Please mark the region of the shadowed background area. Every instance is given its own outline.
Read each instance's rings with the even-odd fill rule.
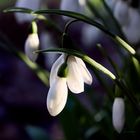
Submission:
[[[87,63],[87,66],[93,77],[93,83],[91,86],[85,85],[85,89],[84,93],[76,95],[69,91],[69,97],[65,108],[58,116],[52,117],[48,112],[46,105],[46,100],[49,87],[48,76],[52,65],[58,57],[58,54],[39,54],[37,61],[37,65],[45,70],[47,74],[45,79],[47,79],[45,83],[40,80],[35,71],[31,68],[11,51],[11,47],[23,53],[24,53],[24,46],[26,38],[31,31],[31,26],[29,22],[19,23],[16,18],[14,13],[2,13],[3,9],[15,6],[16,0],[0,0],[0,76],[0,140],[95,140],[102,139],[107,140],[115,139],[113,140],[122,139],[137,139],[138,132],[140,127],[139,119],[138,115],[126,98],[126,100],[128,111],[126,112],[127,118],[126,117],[125,131],[120,135],[117,134],[112,125],[112,107],[115,91],[115,85],[109,78],[95,70],[93,70]],[[108,60],[107,55],[115,63],[120,71],[120,75],[124,75],[127,80],[129,86],[136,94],[139,98],[140,87],[139,86],[140,80],[136,77],[140,76],[138,71],[137,73],[133,63],[129,61],[129,56],[121,47],[121,49],[106,35],[101,31],[94,27],[79,21],[71,25],[68,32],[70,38],[65,42],[64,47],[67,48],[76,47],[73,49],[79,49],[83,51],[98,62],[102,64],[114,73],[116,74],[116,72]],[[66,21],[62,16],[47,15],[47,18],[57,26],[60,28],[58,30],[50,24],[42,21],[37,21],[39,38],[41,42],[40,49],[61,47],[62,35]],[[91,10],[85,10],[90,17],[103,24],[103,21],[107,21],[106,28],[112,32],[121,36],[123,36],[114,21],[104,10],[100,10],[102,5],[96,1],[92,0],[94,7],[88,8]],[[60,0],[44,0],[42,9],[47,7],[57,9],[60,7]],[[134,46],[136,50],[139,50],[139,40]],[[97,44],[102,46],[103,50],[98,48]],[[130,4],[136,7],[135,3],[131,1]],[[103,52],[105,49],[107,56]],[[138,120],[134,120],[136,116]],[[104,20],[100,20],[101,17]]]

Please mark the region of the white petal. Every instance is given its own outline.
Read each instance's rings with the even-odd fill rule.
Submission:
[[[71,92],[76,93],[80,93],[84,91],[84,82],[83,78],[81,74],[81,72],[77,64],[75,57],[71,56],[69,56],[67,63],[68,61],[68,71],[67,82],[68,86],[71,91]]]
[[[57,77],[57,73],[59,68],[64,62],[64,55],[62,54],[55,62],[52,67],[51,69],[50,76],[50,87],[54,81],[55,81]]]
[[[89,84],[90,86],[92,83],[92,77],[85,64],[83,60],[77,57],[75,57],[76,60],[79,68],[80,70],[85,83]]]
[[[39,39],[37,34],[35,33],[31,34],[29,34],[25,42],[25,53],[28,57],[30,60],[34,62],[37,58],[38,54],[36,53],[32,53],[37,50],[38,50],[39,46]]]
[[[51,87],[50,87],[47,98],[47,106],[49,113],[53,116],[55,116],[59,114],[63,109],[66,103],[68,94],[68,91],[66,83],[66,78],[61,78],[57,77],[57,80],[55,80]]]
[[[112,113],[113,117],[112,115],[113,123],[113,125],[115,129],[118,133],[121,133],[122,130],[124,125],[125,119],[125,108],[124,99],[119,97],[116,97],[113,104],[112,112],[113,114]]]
[[[22,7],[31,9],[35,10],[39,9],[40,5],[41,0],[40,2],[40,0],[18,0],[15,5],[17,7]],[[19,23],[27,22],[31,22],[34,17],[33,15],[29,14],[25,14],[16,12],[15,14],[16,18]]]

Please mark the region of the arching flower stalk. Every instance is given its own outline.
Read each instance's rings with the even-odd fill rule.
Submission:
[[[86,83],[90,85],[92,82],[92,77],[87,68],[86,67],[86,66],[82,59],[78,58],[74,56],[65,56],[63,53],[56,61],[53,65],[51,70],[50,77],[50,88],[48,92],[47,102],[47,106],[49,113],[53,116],[55,116],[59,114],[63,109],[66,103],[68,94],[68,87],[72,93],[80,93],[84,91],[84,83]],[[60,70],[64,64],[65,66],[65,68],[63,69],[65,73],[65,76],[58,75],[60,74]],[[66,60],[67,58],[67,62]]]

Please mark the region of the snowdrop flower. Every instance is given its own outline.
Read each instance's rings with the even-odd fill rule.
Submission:
[[[130,20],[129,24],[123,27],[122,29],[126,37],[131,44],[135,44],[139,42],[140,40],[140,32],[139,28],[140,20],[140,15],[138,9],[134,8],[129,8],[129,14]]]
[[[36,53],[32,53],[37,50],[38,50],[39,46],[39,38],[37,33],[31,33],[33,34],[29,34],[25,42],[25,53],[30,60],[34,62],[35,61],[36,61],[38,54]]]
[[[16,5],[15,3],[15,7],[21,7],[28,8],[34,10],[36,10],[40,8],[41,2],[43,0],[17,0]],[[36,18],[34,16],[30,14],[27,14],[23,13],[25,14],[21,13],[15,13],[15,16],[17,20],[19,23],[30,22],[34,19],[32,18]]]
[[[125,1],[120,0],[120,1],[117,2],[115,6],[114,13],[114,15],[117,20],[121,26],[127,25],[129,22],[130,21],[129,16],[129,6],[127,2]]]
[[[61,10],[66,10],[76,12],[83,13],[85,4],[86,2],[86,0],[61,0],[60,7]],[[72,18],[69,17],[63,16],[64,20],[68,20]]]
[[[67,75],[64,77],[63,75],[62,77],[58,76],[58,72],[63,64],[65,64],[65,60],[67,56],[66,57],[63,53],[56,61],[53,65],[51,70],[50,77],[50,88],[48,92],[47,102],[47,106],[49,113],[53,116],[55,116],[59,114],[63,109],[66,103],[68,94],[68,87],[72,93],[80,93],[84,91],[84,82],[90,85],[92,82],[92,77],[87,68],[86,67],[86,66],[82,59],[78,58],[74,56],[68,56],[67,61],[67,65],[66,70],[67,68]]]
[[[113,121],[113,125],[115,129],[118,133],[121,133],[122,130],[124,125],[125,119],[125,108],[124,99],[120,97],[116,97],[114,101],[112,110],[113,116],[112,117]]]

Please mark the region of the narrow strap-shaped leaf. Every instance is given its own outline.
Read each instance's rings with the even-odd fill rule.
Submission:
[[[62,48],[54,48],[56,49],[51,48],[53,49],[39,50],[34,53],[41,53],[45,52],[43,53],[48,52],[57,52],[58,54],[58,52],[62,53],[62,52],[72,55],[76,56],[82,59],[86,62],[90,64],[93,68],[95,68],[100,71],[107,75],[108,76],[113,80],[117,79],[116,78],[116,76],[106,68],[99,63],[94,60],[85,54],[75,50]]]
[[[7,13],[11,12],[15,12],[26,13],[32,13],[34,11],[31,9],[20,7],[11,7],[13,8],[8,8],[2,11],[5,13],[9,12]]]

